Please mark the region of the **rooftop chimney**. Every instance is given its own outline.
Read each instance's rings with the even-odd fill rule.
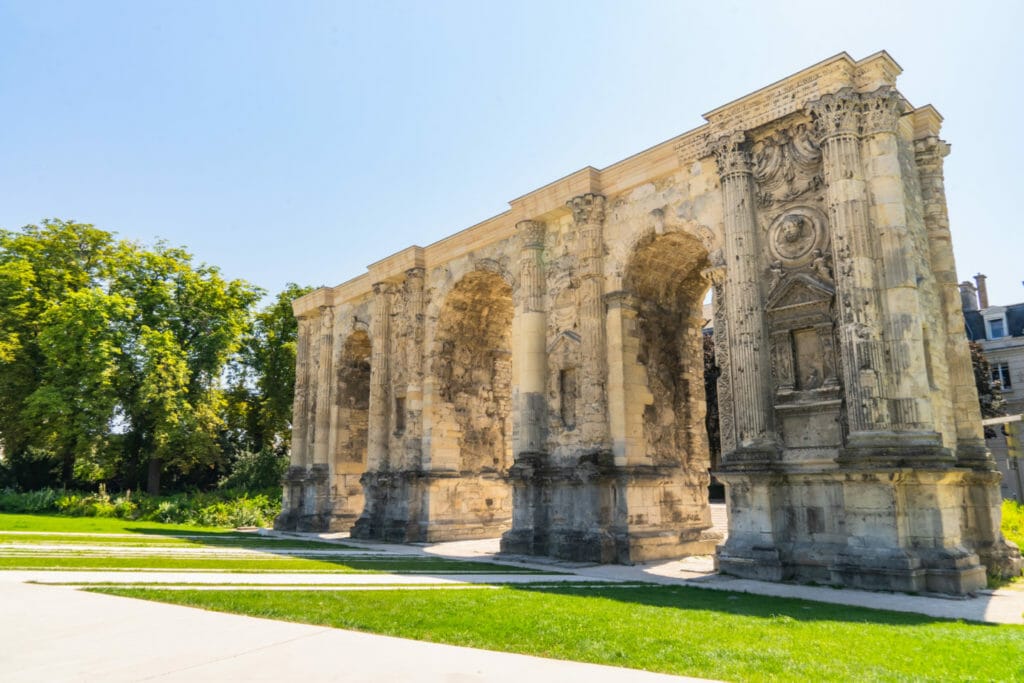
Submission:
[[[975,285],[966,280],[959,284],[962,307],[964,311],[974,311],[978,310],[977,299],[977,291]]]
[[[987,277],[983,274],[978,273],[974,277],[977,284],[977,291],[979,308],[983,309],[988,308],[989,304],[986,282]]]

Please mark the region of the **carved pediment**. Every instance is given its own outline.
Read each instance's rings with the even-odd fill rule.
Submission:
[[[570,331],[562,331],[556,337],[547,347],[547,353],[550,355],[560,354],[569,351],[574,351],[579,347],[581,340],[580,336],[576,332]]]
[[[813,308],[821,308],[826,309],[830,306],[835,289],[830,285],[806,274],[787,275],[769,296],[766,309],[770,313],[790,312],[796,309]]]

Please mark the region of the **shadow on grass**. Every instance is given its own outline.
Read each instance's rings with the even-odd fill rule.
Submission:
[[[891,611],[808,600],[707,589],[678,585],[621,586],[607,585],[573,586],[533,586],[525,584],[507,586],[519,591],[609,600],[636,605],[762,618],[777,623],[789,621],[798,622],[826,621],[910,626],[954,622],[958,620],[933,617],[916,613]],[[971,624],[987,626],[998,625],[972,620]]]

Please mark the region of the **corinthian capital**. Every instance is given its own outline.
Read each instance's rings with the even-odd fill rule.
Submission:
[[[567,203],[567,206],[573,213],[574,220],[577,225],[582,225],[600,223],[604,222],[605,210],[605,196],[598,194],[589,193],[574,198]]]
[[[915,156],[919,164],[923,162],[937,163],[950,153],[950,145],[936,136],[928,136],[914,141],[914,148]]]
[[[845,88],[833,94],[826,95],[807,105],[812,119],[816,135],[821,140],[838,135],[858,136],[860,124],[861,97],[850,88]]]
[[[714,155],[720,177],[736,173],[752,173],[752,164],[749,146],[744,133],[734,133],[719,138],[710,143],[710,152]]]
[[[873,135],[878,133],[895,132],[898,120],[903,112],[903,101],[898,92],[889,86],[884,86],[871,93],[861,95],[862,109],[862,125],[864,135]]]
[[[517,222],[515,226],[516,232],[519,237],[522,248],[543,248],[546,230],[546,225],[543,221],[527,220]]]

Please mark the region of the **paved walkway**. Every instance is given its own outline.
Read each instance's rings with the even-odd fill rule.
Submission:
[[[154,681],[213,682],[238,681],[382,683],[424,682],[467,683],[480,682],[511,683],[582,680],[588,683],[649,682],[693,680],[639,671],[427,643],[329,628],[260,619],[88,593],[65,587],[29,585],[15,581],[0,571],[0,678],[7,683],[84,681],[110,683],[125,681]]]

